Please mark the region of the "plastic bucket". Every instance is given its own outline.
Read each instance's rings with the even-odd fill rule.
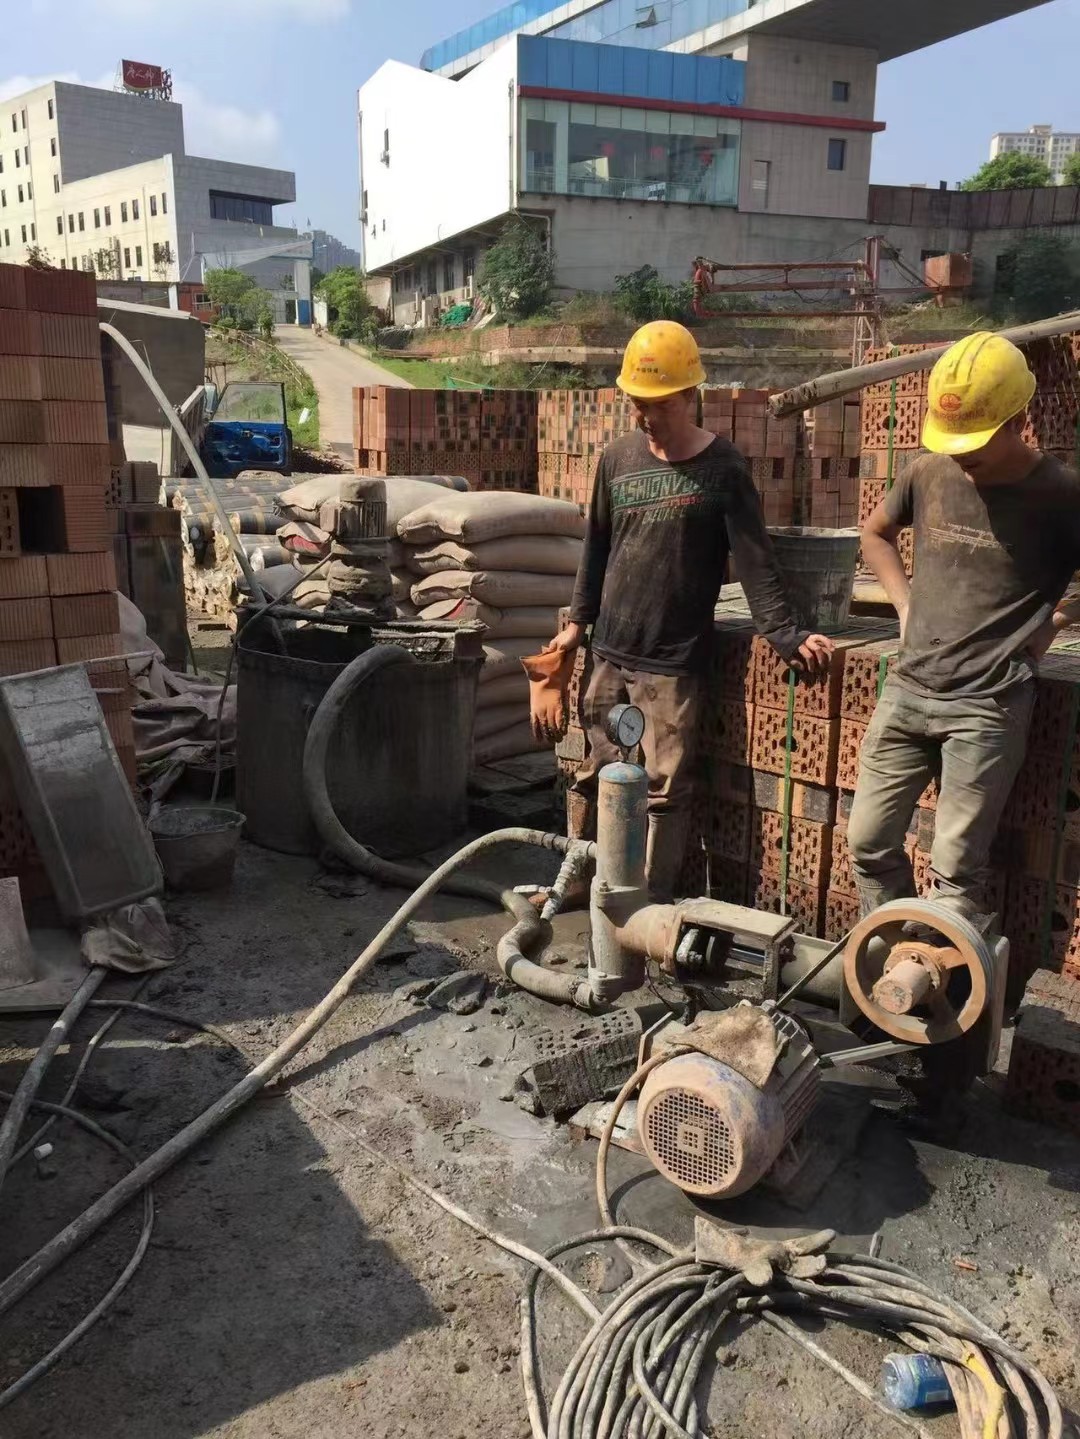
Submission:
[[[173,890],[200,890],[227,886],[231,883],[240,836],[246,817],[237,811],[226,807],[201,805],[197,806],[172,806],[162,809],[150,820],[149,827],[162,867],[167,887]]]
[[[855,529],[824,529],[797,527],[769,528],[774,551],[797,622],[801,628],[818,631],[841,627],[848,620],[860,543],[860,532]]]

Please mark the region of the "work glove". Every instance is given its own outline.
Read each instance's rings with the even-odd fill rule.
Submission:
[[[786,1240],[755,1239],[744,1230],[722,1228],[699,1218],[696,1224],[696,1256],[699,1263],[715,1264],[724,1269],[742,1272],[749,1283],[756,1288],[765,1288],[773,1281],[774,1271],[798,1278],[812,1278],[822,1273],[827,1266],[827,1256],[823,1253],[836,1237],[835,1231],[827,1230]]]
[[[530,690],[530,715],[533,734],[538,743],[558,741],[565,735],[569,720],[567,701],[568,688],[576,657],[576,650],[547,650],[537,655],[525,657],[521,662],[529,680]]]

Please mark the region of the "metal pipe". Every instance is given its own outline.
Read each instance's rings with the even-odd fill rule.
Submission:
[[[855,393],[872,384],[890,381],[908,374],[929,370],[951,346],[947,344],[915,354],[885,360],[851,369],[830,373],[772,396],[769,401],[770,412],[778,419],[816,406],[832,399]],[[1074,311],[1054,318],[997,332],[1003,337],[1019,345],[1080,330],[1080,311]]]
[[[589,972],[590,991],[597,1002],[610,1002],[623,993],[641,987],[645,978],[645,956],[621,944],[618,931],[629,915],[647,903],[645,873],[648,779],[642,767],[621,762],[605,766],[600,772],[598,786],[596,873],[592,884],[590,910],[592,933],[592,954]]]

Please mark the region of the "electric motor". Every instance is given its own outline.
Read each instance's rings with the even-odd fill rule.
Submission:
[[[659,1172],[682,1190],[701,1197],[726,1198],[745,1193],[767,1173],[785,1147],[801,1129],[817,1100],[818,1061],[806,1034],[793,1018],[775,1011],[769,1015],[777,1032],[779,1054],[764,1087],[758,1087],[730,1064],[700,1052],[679,1055],[654,1069],[644,1081],[638,1105],[638,1133],[648,1156]]]

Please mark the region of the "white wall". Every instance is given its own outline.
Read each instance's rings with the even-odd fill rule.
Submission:
[[[514,103],[509,90],[516,77],[516,45],[507,45],[458,82],[395,62],[384,64],[359,92],[362,191],[367,192],[367,216],[363,235],[365,267],[372,271],[503,215],[512,207],[512,130]],[[389,165],[381,162],[385,131],[389,131]]]

